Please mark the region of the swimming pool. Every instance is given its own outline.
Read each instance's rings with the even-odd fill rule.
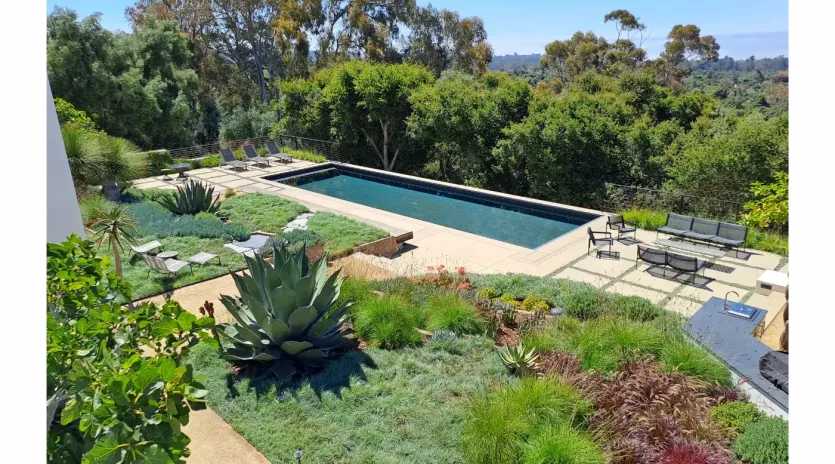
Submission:
[[[280,174],[266,178],[282,183],[348,201],[528,248],[536,248],[565,234],[598,217],[594,214],[542,204],[518,198],[512,198],[435,182],[431,182],[337,163],[328,163],[321,165]]]

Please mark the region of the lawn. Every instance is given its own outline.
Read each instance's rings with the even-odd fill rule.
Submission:
[[[387,232],[349,218],[326,212],[317,212],[308,220],[308,228],[319,234],[326,242],[326,252],[331,253],[339,253],[347,251],[358,245],[375,241],[390,236]]]
[[[257,194],[238,195],[222,201],[220,215],[229,217],[231,222],[225,223],[210,214],[202,213],[194,216],[173,214],[156,201],[159,197],[172,195],[172,191],[153,189],[130,189],[124,193],[121,202],[126,206],[136,225],[135,234],[137,245],[157,240],[163,244],[165,251],[178,251],[177,259],[182,260],[200,252],[219,254],[222,264],[218,265],[214,259],[207,265],[193,265],[193,272],[187,268],[174,275],[169,276],[153,272],[149,275],[147,265],[140,256],[130,257],[133,253],[127,246],[122,250],[124,278],[133,286],[133,298],[138,299],[163,293],[188,285],[227,274],[245,267],[245,258],[222,245],[233,240],[246,240],[254,229],[280,233],[287,223],[301,213],[309,211],[303,205],[271,195]],[[310,228],[324,240],[327,252],[339,252],[388,236],[386,232],[348,218],[321,211],[310,219]],[[86,224],[95,208],[106,208],[113,205],[96,194],[83,199],[79,204]],[[111,258],[111,269],[114,269],[112,249],[102,245],[97,254]]]
[[[228,217],[230,221],[243,224],[253,230],[260,230],[272,233],[280,233],[286,224],[298,215],[309,211],[306,207],[300,204],[277,196],[257,193],[243,195],[237,195],[222,201],[219,214]]]
[[[202,251],[219,255],[223,265],[218,265],[216,260],[212,260],[209,265],[192,265],[193,274],[188,268],[180,271],[176,276],[169,276],[154,272],[148,273],[149,268],[142,258],[138,256],[127,259],[133,253],[128,247],[123,254],[123,277],[132,285],[133,291],[132,295],[133,299],[139,299],[163,293],[195,283],[221,276],[240,269],[246,266],[244,257],[223,246],[225,242],[219,238],[201,238],[192,236],[178,237],[168,237],[144,236],[137,239],[138,244],[159,240],[167,251],[179,251],[177,259],[185,260],[189,257]],[[112,251],[109,247],[103,246],[97,250],[99,255],[109,257],[111,262],[110,270],[114,270]]]
[[[279,392],[273,383],[257,384],[250,380],[231,376],[227,363],[206,347],[196,347],[191,356],[191,363],[209,391],[208,404],[272,462],[291,462],[294,451],[303,450],[304,462],[319,463],[465,463],[461,443],[461,427],[466,414],[468,397],[511,380],[495,353],[492,341],[483,337],[472,337],[448,342],[430,342],[420,347],[395,350],[372,349],[348,353],[330,364],[321,372],[286,386]]]

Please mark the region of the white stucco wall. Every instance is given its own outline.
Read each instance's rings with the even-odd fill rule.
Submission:
[[[63,242],[70,234],[75,233],[84,238],[84,229],[78,203],[75,192],[51,90],[47,78],[47,241],[53,243]]]

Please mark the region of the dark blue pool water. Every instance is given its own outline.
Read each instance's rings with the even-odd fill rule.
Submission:
[[[567,210],[542,208],[535,204],[526,205],[505,203],[499,197],[471,194],[451,189],[447,190],[429,183],[414,183],[390,176],[381,176],[341,169],[324,170],[289,178],[276,180],[310,191],[437,224],[528,248],[535,248],[573,230],[597,216]]]

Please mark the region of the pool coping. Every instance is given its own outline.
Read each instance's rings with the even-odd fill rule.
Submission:
[[[561,249],[577,240],[579,235],[586,235],[584,228],[601,219],[612,214],[606,212],[504,193],[414,176],[335,161],[328,162],[263,177],[262,179],[280,184],[284,187],[299,188],[279,181],[286,180],[312,173],[345,166],[350,170],[365,171],[371,175],[396,177],[408,182],[419,184],[429,184],[443,189],[471,194],[477,197],[494,197],[507,203],[520,205],[531,204],[547,209],[565,210],[586,216],[593,216],[588,220],[578,225],[572,230],[541,244],[535,248],[531,248],[494,239],[429,221],[396,213],[334,197],[316,192],[312,192],[330,198],[336,199],[416,220],[433,224],[462,232],[497,241],[535,252],[552,252]],[[563,246],[555,246],[561,242],[565,242]]]

